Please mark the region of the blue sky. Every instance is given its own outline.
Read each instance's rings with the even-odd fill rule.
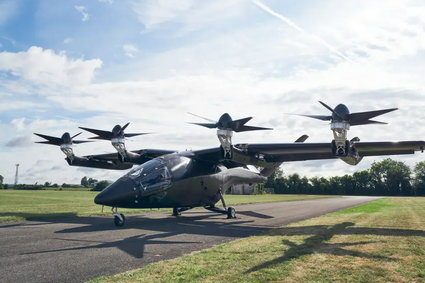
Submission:
[[[254,116],[252,124],[276,128],[273,132],[243,133],[234,137],[234,142],[290,142],[307,133],[312,141],[331,141],[331,133],[326,123],[285,114],[290,113],[327,114],[317,101],[322,100],[333,106],[345,102],[352,112],[399,106],[399,111],[384,116],[382,120],[389,122],[390,126],[352,127],[350,137],[358,136],[364,141],[387,140],[423,140],[425,132],[421,122],[424,118],[425,26],[425,3],[421,1],[376,1],[356,0],[340,1],[204,0],[159,0],[129,1],[97,0],[42,1],[0,0],[0,158],[0,174],[13,183],[14,163],[21,163],[21,182],[78,182],[84,176],[113,180],[123,172],[68,167],[59,148],[34,144],[38,139],[31,133],[36,132],[59,136],[66,131],[77,134],[79,126],[111,129],[116,124],[131,122],[128,131],[146,131],[154,134],[128,140],[128,149],[159,148],[184,150],[218,145],[214,132],[185,123],[196,119],[186,114],[192,112],[215,119],[227,111],[235,118]],[[316,176],[340,175],[364,169],[379,158],[369,158],[356,167],[349,166],[340,161],[319,161],[288,163],[283,166],[284,171]],[[74,150],[77,155],[110,152],[114,149],[106,141],[94,144],[77,146]],[[396,159],[412,164],[423,159],[421,154]]]

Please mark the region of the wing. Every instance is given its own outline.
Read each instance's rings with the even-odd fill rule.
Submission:
[[[282,144],[244,144],[236,145],[235,147],[249,156],[258,158],[268,162],[280,162],[299,161],[323,159],[331,159],[340,158],[333,154],[331,143],[286,143]],[[425,147],[425,141],[403,141],[399,142],[353,142],[353,148],[359,157],[370,156],[396,155],[409,154],[413,154],[417,151],[423,151]]]
[[[133,165],[137,165],[142,164],[152,159],[163,155],[168,154],[175,152],[170,150],[152,149],[141,149],[143,150],[131,151],[127,160],[122,161],[120,156],[117,152],[113,153],[100,154],[96,155],[91,155],[80,157],[76,157],[71,160],[68,158],[66,159],[71,166],[75,166],[108,169],[123,170],[131,168]]]
[[[389,155],[410,154],[414,154],[416,150],[423,152],[425,147],[425,141],[401,141],[399,142],[357,142],[353,143],[353,147],[356,149],[360,156],[372,156]]]
[[[281,162],[298,161],[322,159],[330,159],[337,158],[332,151],[332,143],[301,143],[298,142],[294,143],[270,144],[239,144],[234,147],[250,156],[269,162]]]

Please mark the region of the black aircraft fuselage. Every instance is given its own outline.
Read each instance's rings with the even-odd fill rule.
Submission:
[[[213,207],[221,198],[222,192],[234,184],[247,183],[257,183],[265,181],[267,179],[258,173],[242,168],[227,168],[216,164],[187,157],[183,154],[179,153],[174,153],[152,159],[143,164],[136,167],[110,185],[96,196],[95,201],[96,204],[124,208],[179,208],[186,207],[188,208],[200,206],[205,207]]]

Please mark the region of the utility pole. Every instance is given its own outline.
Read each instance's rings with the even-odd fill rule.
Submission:
[[[16,187],[18,183],[18,174],[19,164],[16,164],[16,168],[15,181],[14,186]]]

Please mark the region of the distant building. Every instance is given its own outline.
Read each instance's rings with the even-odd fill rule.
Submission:
[[[255,188],[255,184],[239,184],[237,185],[233,185],[231,188],[230,194],[241,195],[248,195],[253,193]]]

